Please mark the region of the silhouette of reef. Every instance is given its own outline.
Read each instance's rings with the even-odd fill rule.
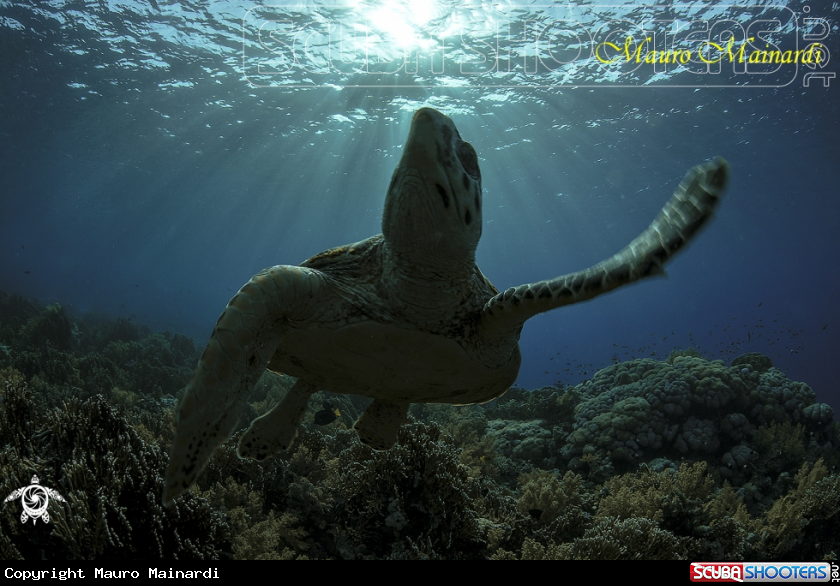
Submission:
[[[362,445],[350,427],[370,401],[356,396],[318,392],[312,401],[293,449],[261,464],[237,459],[234,447],[250,419],[271,409],[293,384],[293,378],[266,373],[254,388],[249,417],[218,451],[193,488],[168,509],[161,506],[162,478],[173,433],[176,399],[200,356],[192,340],[178,334],[156,333],[129,320],[69,314],[58,304],[44,307],[25,299],[0,293],[0,493],[4,496],[30,484],[33,474],[65,498],[49,502],[50,523],[20,523],[20,500],[5,502],[0,510],[0,558],[36,560],[95,559],[559,559],[834,560],[840,550],[840,433],[832,411],[806,384],[789,380],[767,357],[751,352],[730,362],[704,359],[695,349],[674,350],[665,361],[645,359],[613,364],[577,386],[514,389],[488,404],[464,407],[430,404],[412,406],[396,447],[379,453]],[[339,417],[315,417],[328,406]]]

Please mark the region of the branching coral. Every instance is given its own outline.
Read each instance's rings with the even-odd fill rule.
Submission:
[[[758,453],[766,467],[772,471],[779,472],[802,461],[805,456],[805,428],[800,424],[793,426],[788,421],[782,424],[772,423],[767,426],[759,426],[754,436],[751,444]]]
[[[521,490],[518,502],[518,509],[524,515],[529,515],[536,518],[541,524],[548,524],[552,522],[572,507],[580,507],[590,498],[582,491],[582,478],[569,470],[561,479],[557,474],[543,470],[535,470],[520,477]]]
[[[492,559],[551,560],[597,560],[686,559],[689,550],[685,545],[691,539],[679,538],[657,526],[655,522],[642,518],[621,519],[613,517],[600,519],[585,531],[584,535],[568,543],[543,545],[536,540],[529,538],[525,540],[519,558],[512,552],[501,550],[494,555]]]
[[[273,511],[269,511],[267,518],[246,529],[235,537],[233,548],[236,559],[273,560],[307,559],[307,555],[297,553],[308,548],[307,544],[302,540],[306,535],[305,531],[295,526],[299,521],[292,515],[286,512],[277,518]]]
[[[494,418],[512,420],[524,420],[541,419],[551,423],[558,423],[569,417],[576,400],[576,395],[564,396],[568,394],[561,389],[549,386],[531,391],[515,387],[511,388],[501,397],[492,401],[486,406],[488,418]]]
[[[686,521],[700,513],[704,502],[711,493],[714,483],[713,479],[707,474],[705,462],[699,462],[691,466],[683,464],[676,473],[667,470],[657,474],[644,465],[636,473],[617,476],[606,482],[603,489],[608,493],[599,503],[597,517],[616,517],[621,518],[642,517],[679,527]]]
[[[295,516],[287,512],[283,513],[278,517],[273,509],[264,514],[264,504],[259,494],[251,491],[245,486],[228,477],[223,484],[217,483],[209,490],[201,493],[219,512],[225,514],[232,533],[232,549],[236,559],[272,560],[289,559],[306,559],[300,552],[305,552],[309,547],[305,541],[306,533],[302,528],[296,526],[299,522]]]
[[[789,491],[787,495],[774,502],[766,516],[765,538],[769,555],[777,558],[800,555],[804,551],[812,551],[816,548],[828,553],[825,537],[832,533],[836,534],[840,521],[838,514],[840,510],[840,475],[829,473],[821,458],[812,467],[805,463],[795,477],[796,486]]]
[[[354,535],[367,545],[344,554],[363,556],[372,553],[387,555],[394,541],[400,541],[400,536],[408,534],[416,547],[421,542],[429,547],[417,550],[426,554],[447,552],[450,557],[468,557],[476,555],[485,545],[480,536],[478,516],[472,505],[472,494],[476,488],[469,479],[466,469],[458,464],[458,454],[446,436],[441,437],[438,427],[416,424],[402,426],[398,444],[386,452],[375,452],[357,442],[339,455],[339,461],[347,465],[333,467],[327,482],[336,492],[342,507],[338,532]],[[409,552],[413,547],[407,543],[402,546]]]
[[[54,304],[46,308],[43,312],[29,320],[21,329],[18,336],[18,343],[20,347],[40,347],[48,345],[52,348],[61,351],[69,351],[75,342],[73,327],[64,310],[60,304]]]
[[[645,559],[685,559],[690,556],[690,538],[681,538],[662,528],[656,523],[647,518],[635,518],[621,519],[613,517],[601,518],[586,531],[583,537],[576,539],[572,542],[556,548],[554,554],[557,559],[613,560],[620,559],[640,560]]]
[[[218,546],[225,541],[226,526],[202,501],[189,494],[170,509],[164,509],[159,500],[166,459],[155,446],[145,444],[130,425],[99,397],[82,402],[71,398],[61,409],[40,410],[22,382],[7,382],[2,410],[2,439],[9,441],[3,458],[0,491],[10,492],[24,481],[20,472],[34,470],[64,496],[67,502],[55,504],[50,514],[55,529],[51,534],[20,532],[10,537],[14,546],[25,559],[104,559],[169,558],[181,559],[213,558],[219,555]]]

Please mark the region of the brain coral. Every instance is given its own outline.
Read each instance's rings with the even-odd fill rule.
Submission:
[[[666,362],[644,359],[616,364],[600,371],[591,379],[574,388],[580,399],[574,413],[574,425],[560,453],[572,469],[580,469],[584,453],[591,460],[593,454],[618,466],[623,462],[628,468],[660,456],[677,460],[690,454],[696,457],[724,456],[725,464],[744,466],[754,458],[745,445],[761,425],[802,423],[815,432],[833,421],[833,412],[828,405],[815,404],[815,393],[804,383],[791,381],[760,355],[752,354],[728,367],[720,360],[710,361],[694,355],[676,355]]]
[[[544,421],[538,420],[525,422],[517,421],[493,420],[488,423],[488,430],[496,439],[496,448],[498,452],[506,456],[529,461],[538,461],[548,456],[547,445],[552,437],[552,432],[544,427]]]

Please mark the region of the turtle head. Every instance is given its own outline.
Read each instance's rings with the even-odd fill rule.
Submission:
[[[482,218],[481,179],[476,152],[470,144],[462,140],[454,124],[448,117],[430,108],[422,108],[415,113],[401,159],[392,177],[386,199],[382,224],[383,233],[390,250],[403,260],[419,265],[431,266],[437,271],[449,265],[455,267],[472,266],[475,252],[481,233]]]

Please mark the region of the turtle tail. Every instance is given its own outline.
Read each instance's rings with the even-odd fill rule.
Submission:
[[[205,467],[216,448],[229,438],[245,410],[254,385],[262,374],[280,342],[285,326],[289,321],[305,319],[312,310],[312,301],[322,282],[316,270],[292,266],[274,266],[255,275],[231,300],[217,322],[208,344],[184,393],[177,410],[175,435],[165,481],[163,501],[167,506],[190,486]]]
[[[623,249],[611,257],[585,270],[542,281],[508,289],[490,299],[483,308],[482,323],[487,333],[499,335],[519,327],[532,316],[563,306],[591,299],[601,294],[652,275],[664,274],[663,264],[687,243],[691,238],[711,217],[728,182],[729,164],[719,157],[691,169],[649,227]]]

